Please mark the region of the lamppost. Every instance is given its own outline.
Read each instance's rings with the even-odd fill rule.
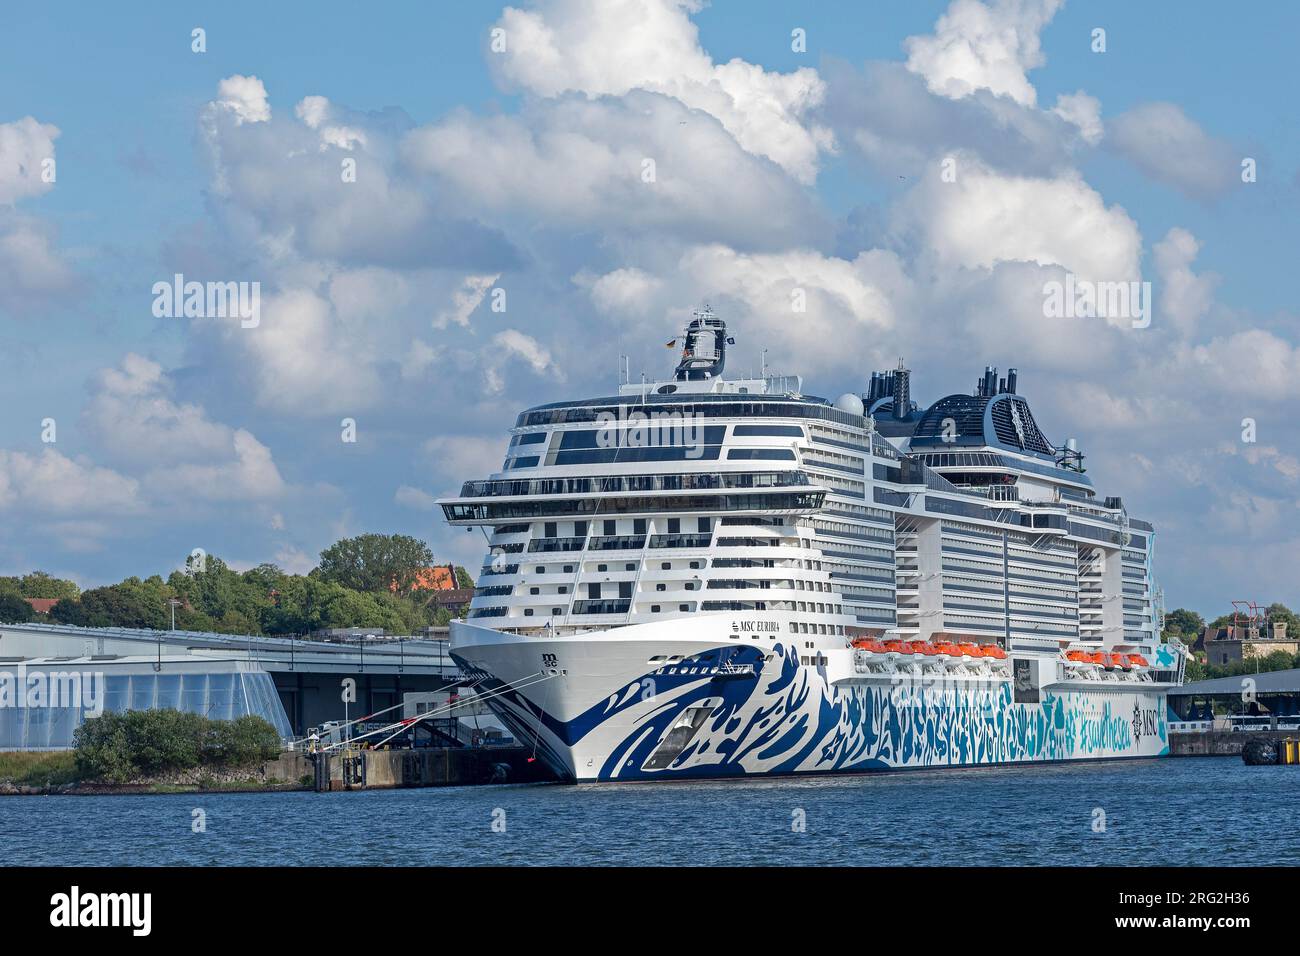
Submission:
[[[171,628],[169,633],[174,633],[176,629],[175,620],[175,610],[182,602],[174,597],[170,597],[167,601],[170,608],[171,616]],[[161,672],[161,650],[162,640],[160,634],[157,643],[157,656],[154,668],[156,672]]]

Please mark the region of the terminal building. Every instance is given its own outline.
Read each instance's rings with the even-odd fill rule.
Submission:
[[[100,711],[173,708],[219,719],[233,719],[250,713],[264,718],[286,738],[304,736],[310,728],[334,720],[353,719],[400,705],[406,693],[430,693],[458,683],[459,672],[447,653],[447,641],[434,634],[405,637],[364,634],[330,641],[195,632],[76,627],[45,624],[0,624],[0,750],[71,748],[76,727]],[[344,690],[355,686],[355,700],[344,703]]]
[[[1288,729],[1300,727],[1300,669],[1286,669],[1203,680],[1185,684],[1169,692],[1168,701],[1172,719],[1189,724],[1219,724],[1229,728]]]

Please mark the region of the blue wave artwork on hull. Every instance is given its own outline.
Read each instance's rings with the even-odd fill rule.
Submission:
[[[1123,694],[1045,691],[1040,704],[1014,703],[1009,681],[958,683],[950,680],[933,686],[857,684],[837,687],[827,682],[824,669],[800,665],[795,649],[776,646],[770,661],[756,648],[717,648],[686,663],[661,667],[628,684],[568,722],[559,722],[520,695],[508,693],[509,700],[571,748],[648,702],[654,705],[637,716],[622,737],[607,749],[597,775],[602,780],[709,777],[761,774],[819,773],[1063,760],[1087,757],[1138,755],[1141,738],[1156,735],[1161,746],[1140,751],[1151,757],[1167,751],[1166,714],[1138,688]],[[669,734],[692,708],[707,709],[707,716],[675,757],[657,767],[647,766]],[[713,676],[722,661],[753,666],[755,677],[722,681]]]

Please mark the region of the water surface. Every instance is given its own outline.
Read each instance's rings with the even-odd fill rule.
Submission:
[[[324,865],[629,864],[1177,865],[1300,864],[1300,767],[1246,767],[1236,758],[1174,758],[1011,768],[913,771],[845,777],[570,786],[540,785],[353,792],[0,798],[0,865],[105,865]],[[192,832],[195,809],[204,811],[206,832]]]

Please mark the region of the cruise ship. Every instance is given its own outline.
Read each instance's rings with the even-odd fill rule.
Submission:
[[[517,416],[500,472],[464,484],[458,496],[439,501],[451,525],[482,528],[488,550],[466,620],[452,622],[451,651],[467,681],[533,754],[570,781],[632,781],[826,773],[1156,756],[1168,753],[1166,692],[1181,681],[1187,652],[1161,640],[1160,596],[1152,580],[1153,527],[1127,511],[1121,498],[1097,493],[1077,441],[1049,442],[1019,390],[1017,369],[985,368],[972,389],[919,406],[907,367],[871,373],[866,390],[831,401],[805,394],[799,375],[726,376],[726,357],[734,340],[723,320],[706,307],[694,313],[677,341],[681,358],[668,381],[621,382],[616,395],[535,406]]]

